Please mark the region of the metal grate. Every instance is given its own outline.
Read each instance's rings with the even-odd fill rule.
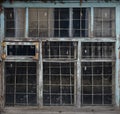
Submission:
[[[36,105],[37,103],[37,85],[36,78],[37,80],[36,63],[34,62],[6,62],[5,65],[5,81],[6,85],[5,100],[6,105],[10,105],[8,106],[15,105]]]
[[[115,8],[94,8],[94,36],[99,37],[115,37]]]
[[[82,105],[110,105],[114,102],[112,102],[113,98],[113,74],[114,66],[112,62],[83,62],[82,65],[82,94],[81,98],[82,96]]]
[[[114,43],[106,42],[85,42],[83,43],[82,44],[82,58],[109,58],[114,59],[115,57],[115,45],[114,47],[115,44]]]
[[[76,59],[77,57],[77,53],[76,55],[77,51],[77,42],[66,42],[68,41],[64,42],[58,42],[50,41],[52,42],[47,41],[49,42],[43,42],[43,58],[65,58]]]
[[[74,72],[75,74],[74,67],[74,63],[59,63],[53,62],[55,63],[48,62],[50,63],[44,63],[43,66],[43,101],[44,105],[74,105],[74,77],[75,79]]]

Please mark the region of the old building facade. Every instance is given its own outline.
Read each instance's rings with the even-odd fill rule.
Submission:
[[[1,58],[0,67],[1,65],[0,74],[0,99],[1,107],[30,106],[73,106],[77,107],[88,106],[111,106],[119,108],[120,102],[120,66],[119,62],[120,56],[119,52],[120,46],[120,1],[113,1],[109,2],[101,1],[84,1],[80,4],[79,0],[69,0],[71,1],[63,0],[62,2],[59,0],[54,2],[30,1],[26,2],[22,1],[14,1],[12,4],[7,1],[2,3],[1,7],[0,22]]]

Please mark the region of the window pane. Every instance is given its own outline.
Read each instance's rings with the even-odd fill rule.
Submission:
[[[74,8],[73,11],[73,37],[88,37],[89,27],[90,13],[90,9],[88,8]]]
[[[61,59],[65,58],[69,58],[70,59],[75,58],[76,59],[77,54],[76,56],[77,48],[77,42],[67,42],[69,41],[63,42],[56,42],[52,41],[54,42],[43,42],[43,49],[42,47],[43,51],[43,58],[61,58]]]
[[[94,8],[94,36],[99,37],[115,37],[115,8]]]
[[[36,94],[37,96],[37,83],[36,78],[37,80],[36,68],[37,70],[36,65],[36,63],[34,62],[5,62],[5,79],[6,79],[5,81],[6,85],[5,89],[6,91],[5,96],[6,94],[6,105],[35,105],[37,103],[36,98],[37,100]],[[8,72],[12,69],[14,69],[12,73],[12,74],[11,76],[11,72]],[[8,98],[10,99],[12,100],[8,100]],[[30,68],[31,68],[33,69],[29,69]],[[34,71],[34,76],[33,74]],[[30,71],[32,70],[32,72]],[[32,98],[34,99],[31,99]]]
[[[54,30],[55,28],[54,33],[54,37],[69,37],[69,9],[63,8],[55,8],[54,11]]]
[[[82,58],[110,58],[115,59],[115,44],[110,42],[85,42],[83,43],[82,44]],[[93,70],[97,73],[98,71],[98,73],[101,72],[97,70]],[[98,69],[100,70],[100,68]]]
[[[81,76],[82,87],[81,91],[82,93],[81,97],[82,101],[82,105],[107,105],[105,104],[109,105],[112,104],[112,96],[113,98],[112,89],[113,85],[112,84],[112,74],[113,76],[112,72],[114,67],[114,65],[112,65],[112,62],[82,62],[81,67],[86,70],[88,69],[88,66],[90,70],[91,68],[91,74],[87,74],[86,72],[82,72]],[[109,67],[109,75],[104,73],[104,70],[107,71]],[[107,97],[108,95],[108,99]]]
[[[43,63],[43,72],[47,67],[47,71],[48,69],[49,71],[47,75],[43,73],[43,98],[44,96],[43,101],[44,105],[73,105],[74,103],[74,74],[72,74],[71,69],[74,70],[74,63],[65,63],[47,62],[48,63]],[[65,69],[66,69],[66,72],[62,70]],[[46,100],[47,98],[48,100],[48,101]],[[47,97],[46,99],[44,98]]]
[[[25,9],[23,8],[5,8],[5,36],[8,37],[24,37],[25,25]]]

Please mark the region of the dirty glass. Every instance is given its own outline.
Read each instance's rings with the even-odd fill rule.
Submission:
[[[37,80],[36,63],[34,62],[6,62],[5,65],[5,84],[6,82],[5,91],[6,89],[5,94],[5,104],[9,106],[16,105],[36,105],[37,103],[37,83],[36,78]],[[29,69],[33,70],[31,73]]]
[[[94,36],[99,37],[115,37],[115,8],[94,8]]]
[[[90,14],[90,9],[88,8],[73,8],[73,30],[72,31],[73,37],[88,37],[89,29]]]
[[[25,33],[24,30],[25,32],[25,9],[23,8],[5,8],[4,12],[5,14],[5,36],[8,37],[24,37]]]
[[[69,9],[67,8],[55,8],[54,11],[54,37],[69,37]]]
[[[7,55],[11,56],[15,55],[13,56],[35,56],[35,45],[7,45]]]
[[[75,79],[74,75],[74,71],[71,70],[74,70],[74,63],[66,63],[48,62],[43,64],[43,104],[46,105],[60,105],[58,106],[65,105],[73,105],[74,103],[74,77]],[[65,69],[67,70],[62,70]]]
[[[61,58],[62,59],[63,58],[76,59],[77,55],[76,52],[77,54],[77,42],[67,42],[69,41],[62,42],[58,42],[50,41],[52,42],[47,41],[49,42],[43,42],[43,43],[42,47],[43,46],[42,50],[43,48],[43,58]]]
[[[85,42],[83,43],[82,44],[82,51],[81,55],[82,53],[82,58],[109,58],[114,59],[115,57],[115,44],[110,42]],[[99,72],[96,68],[94,71],[99,73]]]
[[[82,105],[111,105],[112,103],[112,99],[113,95],[112,91],[113,87],[112,79],[113,75],[113,70],[114,64],[113,66],[112,62],[82,62],[81,66],[82,68],[81,73],[82,79],[81,77],[82,81],[82,88],[81,93],[82,93],[81,97],[82,101]],[[91,69],[90,72],[88,72],[89,70],[87,69]]]

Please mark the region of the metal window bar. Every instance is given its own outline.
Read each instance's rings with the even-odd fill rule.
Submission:
[[[5,8],[5,36],[8,37],[24,37],[25,33],[24,30],[25,32],[25,8]]]
[[[77,52],[76,54],[77,48],[77,42],[72,42],[68,41],[70,42],[66,41],[64,42],[62,41],[58,42],[50,41],[46,41],[48,42],[43,42],[43,49],[42,47],[43,51],[43,58],[56,58],[65,59],[63,58],[72,59],[76,59],[77,57]]]
[[[82,58],[105,58],[114,59],[115,57],[115,44],[110,42],[82,42]]]
[[[81,90],[82,94],[82,105],[112,105],[113,95],[112,89],[114,84],[113,85],[112,79],[113,81],[113,75],[114,75],[113,73],[114,67],[112,62],[83,62],[82,65],[82,92]]]
[[[51,62],[53,63],[49,62],[44,62],[43,65],[43,89],[44,87],[43,92],[43,104],[46,105],[59,105],[57,106],[64,105],[74,105],[74,77],[75,79],[74,72],[74,63],[69,63]]]
[[[34,62],[5,62],[5,80],[6,86],[5,91],[6,89],[5,96],[5,103],[7,106],[22,105],[28,105],[26,106],[32,105],[30,106],[35,105],[37,104],[37,83],[36,79],[37,81],[36,68],[36,63]]]

